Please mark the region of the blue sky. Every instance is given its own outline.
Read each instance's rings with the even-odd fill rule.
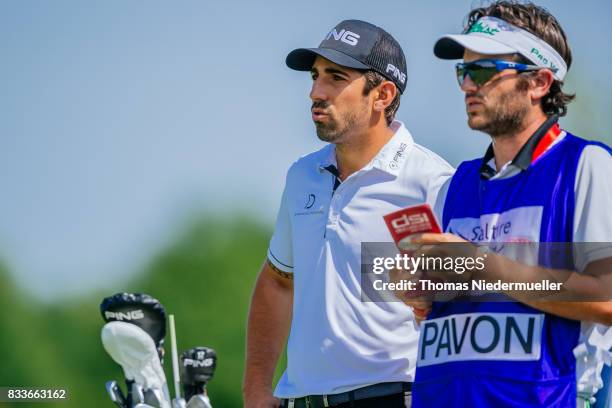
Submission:
[[[169,242],[189,215],[207,210],[216,214],[243,210],[271,225],[280,199],[286,169],[298,157],[320,147],[309,114],[309,75],[287,69],[283,59],[292,48],[316,45],[337,22],[349,18],[363,19],[384,27],[401,42],[408,60],[408,83],[398,115],[418,142],[439,153],[454,165],[483,153],[488,138],[467,129],[462,99],[453,75],[452,62],[436,60],[431,51],[436,38],[445,33],[458,32],[470,7],[482,2],[444,1],[313,1],[219,2],[197,1],[13,1],[0,2],[0,47],[2,51],[0,113],[0,255],[21,285],[43,299],[82,293],[95,287],[114,287],[137,271],[159,248]],[[612,127],[605,117],[610,111],[612,48],[604,31],[612,11],[611,2],[541,1],[560,19],[573,47],[574,62],[567,79],[567,89],[579,94],[562,126],[586,137],[612,141]]]

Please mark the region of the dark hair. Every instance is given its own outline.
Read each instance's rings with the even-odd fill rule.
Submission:
[[[369,94],[376,86],[380,85],[383,81],[387,80],[384,76],[377,72],[372,70],[368,70],[364,72],[364,74],[366,83],[365,84],[363,92],[364,96]],[[400,104],[400,99],[401,95],[399,89],[398,89],[395,97],[389,106],[385,108],[385,118],[388,126],[393,121]]]
[[[522,3],[510,0],[501,0],[493,3],[488,6],[474,9],[469,13],[464,33],[468,32],[472,25],[480,18],[486,16],[497,17],[513,25],[528,31],[544,41],[554,48],[564,60],[569,71],[572,61],[572,54],[565,34],[558,21],[547,10],[532,3]],[[563,82],[555,79],[552,84],[548,94],[542,99],[542,110],[547,115],[557,114],[563,117],[567,112],[567,105],[575,99],[575,94],[567,94],[562,91]]]

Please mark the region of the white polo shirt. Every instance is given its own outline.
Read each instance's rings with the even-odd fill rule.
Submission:
[[[335,178],[325,167],[336,165],[335,146],[330,144],[318,151],[300,158],[289,170],[274,233],[270,243],[268,258],[278,269],[294,274],[294,292],[293,315],[287,351],[288,365],[274,392],[277,397],[294,397],[340,393],[376,383],[413,380],[419,334],[410,308],[400,302],[373,303],[361,301],[361,242],[392,242],[382,216],[402,208],[427,202],[433,204],[440,186],[453,174],[453,168],[437,155],[414,142],[410,134],[401,122],[394,121],[391,126],[396,133],[366,167],[347,177],[333,193]]]

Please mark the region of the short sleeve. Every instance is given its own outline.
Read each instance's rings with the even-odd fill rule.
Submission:
[[[277,216],[274,232],[269,244],[268,255],[268,259],[275,267],[284,272],[293,273],[292,233],[289,200],[289,175],[287,175],[285,186],[282,196],[279,210]]]
[[[439,158],[438,165],[435,169],[435,171],[430,172],[428,175],[426,202],[430,205],[435,216],[441,228],[443,227],[442,222],[443,222],[442,217],[444,204],[452,177],[455,171],[453,167],[445,161]]]
[[[444,205],[452,178],[452,173],[443,177],[439,177],[437,181],[434,189],[430,191],[430,196],[428,200],[432,203],[432,209],[435,216],[441,228],[443,228],[443,215]]]
[[[602,258],[612,257],[612,218],[609,213],[610,205],[612,201],[612,157],[607,149],[597,145],[588,145],[583,151],[578,164],[575,183],[575,193],[574,234],[573,242],[585,242],[590,244],[580,248],[575,255],[576,266],[579,271],[584,270],[589,263]]]

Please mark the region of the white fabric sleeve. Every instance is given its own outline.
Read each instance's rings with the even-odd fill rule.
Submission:
[[[282,195],[280,207],[277,216],[274,232],[269,244],[268,255],[268,259],[275,267],[284,272],[293,273],[293,265],[292,232],[290,211],[289,198],[289,172],[286,178],[284,191]]]
[[[612,157],[609,152],[600,146],[590,145],[584,148],[578,163],[575,184],[575,204],[573,240],[577,242],[600,243],[596,245],[591,244],[575,252],[575,264],[578,271],[583,271],[590,262],[607,257],[612,257],[612,218],[610,214],[610,205],[612,201]]]
[[[452,174],[445,177],[441,177],[438,181],[436,190],[432,198],[433,200],[432,209],[435,216],[442,229],[444,205],[452,178]]]

